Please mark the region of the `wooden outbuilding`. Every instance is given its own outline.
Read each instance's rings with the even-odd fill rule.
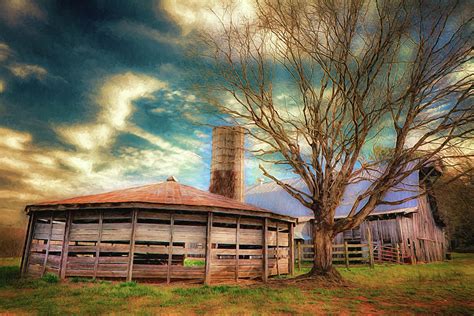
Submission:
[[[333,240],[334,244],[370,244],[376,260],[403,263],[430,262],[444,260],[448,247],[444,228],[444,224],[438,215],[435,198],[428,189],[432,182],[432,178],[439,176],[441,171],[433,166],[428,166],[419,171],[414,171],[401,183],[388,192],[384,199],[392,202],[403,201],[392,205],[378,205],[359,227],[339,233]],[[300,243],[312,245],[314,221],[312,211],[306,208],[274,182],[256,184],[246,190],[246,202],[272,211],[279,214],[298,218],[298,224],[295,229],[295,234]],[[360,181],[349,185],[343,195],[342,202],[336,209],[335,221],[345,218],[350,211],[354,202],[363,191],[370,185],[370,181]],[[307,190],[301,179],[289,179],[284,181],[303,191]]]
[[[207,283],[237,281],[241,279],[258,279],[266,281],[269,276],[293,273],[293,236],[295,219],[289,216],[280,215],[224,196],[203,191],[177,182],[171,176],[166,182],[106,193],[37,204],[27,206],[26,211],[29,216],[28,232],[22,260],[21,272],[23,276],[40,277],[48,273],[56,274],[62,279],[72,277],[107,278],[127,280],[161,280],[167,282],[178,280],[188,280]]]

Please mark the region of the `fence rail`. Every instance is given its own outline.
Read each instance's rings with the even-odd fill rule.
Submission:
[[[348,269],[351,264],[358,264],[365,263],[372,267],[374,263],[373,249],[370,243],[364,244],[351,244],[347,243],[341,244],[337,244],[333,245],[333,264],[345,265]],[[315,255],[314,250],[314,246],[298,243],[296,248],[298,253],[297,256],[297,265],[300,270],[302,262],[307,261],[312,261]]]

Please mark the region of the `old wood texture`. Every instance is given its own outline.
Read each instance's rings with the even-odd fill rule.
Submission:
[[[345,265],[348,270],[349,268],[349,253],[348,244],[346,240],[344,243],[344,253]]]
[[[47,238],[47,242],[46,251],[44,258],[44,262],[43,264],[41,276],[45,275],[47,263],[50,249],[52,238],[53,230],[53,226],[54,220],[53,213],[51,213],[50,219],[50,223],[49,234]]]
[[[294,274],[294,265],[295,261],[294,250],[294,226],[291,222],[289,225],[289,260],[289,273],[292,277]]]
[[[73,214],[69,211],[65,212],[66,220],[64,235],[62,253],[61,258],[60,275],[60,279],[65,279],[66,275],[66,269],[68,257],[69,247],[69,234],[72,221]]]
[[[135,251],[135,243],[136,233],[137,219],[137,215],[138,211],[136,209],[132,211],[132,221],[131,238],[130,243],[129,258],[127,276],[127,281],[129,282],[132,280],[133,276],[134,255]],[[100,247],[100,238],[99,241],[99,246],[97,247]]]
[[[277,221],[276,224],[276,250],[275,254],[276,262],[276,267],[277,275],[280,276],[280,267],[279,263],[280,259],[279,252],[279,225]]]
[[[211,262],[212,240],[211,242],[212,236],[213,214],[214,213],[210,212],[208,214],[207,228],[206,241],[206,247],[205,268],[205,282],[206,286],[211,284]]]
[[[263,273],[262,278],[265,283],[268,281],[268,219],[264,217],[263,222],[263,269]]]
[[[235,281],[238,281],[239,277],[239,253],[240,235],[240,216],[237,217],[236,230],[236,243],[235,247],[236,251],[235,258]]]
[[[373,244],[372,240],[371,231],[369,227],[367,227],[367,239],[369,254],[369,264],[371,268],[374,268],[374,257]]]
[[[34,213],[29,215],[29,217],[26,236],[23,249],[21,262],[20,269],[20,273],[21,277],[25,277],[26,269],[28,265],[28,260],[30,252],[29,250],[31,246],[32,235],[33,231],[34,219]]]
[[[168,253],[168,262],[167,279],[167,283],[169,284],[171,280],[171,273],[172,267],[173,261],[172,263],[173,251],[173,240],[174,220],[174,215],[172,212],[170,215],[170,225]]]
[[[371,216],[364,221],[359,227],[339,234],[333,239],[333,244],[342,244],[346,241],[351,243],[355,242],[368,243],[369,237],[374,250],[374,260],[380,262],[390,262],[390,258],[386,260],[382,254],[385,249],[395,249],[399,244],[400,252],[399,263],[408,263],[440,261],[444,260],[447,249],[447,243],[445,233],[443,227],[437,224],[434,217],[426,195],[418,197],[416,211],[405,213],[390,214]],[[300,231],[302,230],[311,237],[313,224],[307,223],[298,225]],[[310,239],[304,243],[313,243]]]
[[[101,242],[102,238],[103,224],[103,211],[99,211],[99,216],[98,235],[98,239],[96,245],[95,261],[94,266],[94,280],[97,276],[97,271],[99,263],[100,249]]]
[[[32,213],[30,245],[25,250],[25,257],[31,256],[31,260],[24,259],[24,268],[30,276],[39,277],[45,273],[56,273],[62,278],[73,277],[106,278],[129,280],[147,279],[186,280],[209,283],[234,282],[244,279],[266,279],[271,275],[291,273],[292,269],[292,229],[288,222],[256,217],[215,213],[167,211],[154,211],[138,209],[122,209],[104,210],[98,210]],[[191,260],[203,260],[205,266],[187,266],[185,262],[186,256]]]

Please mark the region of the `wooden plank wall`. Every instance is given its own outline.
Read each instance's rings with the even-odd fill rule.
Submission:
[[[435,222],[426,196],[422,196],[418,198],[418,208],[416,212],[405,214],[398,214],[392,218],[382,219],[371,219],[363,222],[360,227],[343,233],[339,233],[332,241],[336,244],[343,244],[346,240],[350,243],[368,243],[367,232],[370,228],[374,247],[380,248],[385,246],[400,247],[401,256],[414,263],[418,261],[423,262],[443,261],[447,250],[447,242],[443,228],[439,227]],[[303,229],[312,235],[312,225],[308,222]],[[312,240],[306,240],[303,244],[312,244]]]
[[[35,215],[32,227],[31,240],[29,244],[29,249],[26,249],[25,260],[25,275],[32,277],[40,277],[47,273],[53,273],[59,276],[61,261],[63,242],[66,220],[64,212],[43,212]]]
[[[165,211],[156,212],[147,210],[122,210],[114,210],[59,212],[37,212],[34,218],[29,249],[25,253],[26,272],[28,276],[39,277],[49,272],[64,277],[78,277],[131,279],[162,279],[168,282],[172,280],[187,279],[201,282],[205,280],[206,266],[185,266],[185,259],[189,257],[204,261],[206,257],[208,214]],[[240,216],[213,214],[209,245],[209,275],[212,282],[230,281],[263,278],[264,228],[265,219]],[[267,276],[290,273],[291,268],[290,259],[291,245],[289,244],[290,224],[267,219]]]

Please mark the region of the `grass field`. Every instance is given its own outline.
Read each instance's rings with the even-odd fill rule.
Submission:
[[[19,280],[18,259],[0,259],[0,313],[38,314],[49,315],[76,314],[102,314],[106,313],[150,315],[159,314],[207,314],[211,315],[232,314],[258,315],[263,314],[301,314],[305,315],[324,314],[419,314],[474,315],[474,254],[453,254],[453,261],[413,266],[377,265],[374,270],[364,267],[339,270],[348,282],[348,286],[338,287],[318,284],[298,283],[283,284],[274,281],[267,284],[202,286],[204,285],[154,285],[100,281],[93,282],[81,279],[75,279],[57,283],[55,278],[47,277],[41,280]]]

